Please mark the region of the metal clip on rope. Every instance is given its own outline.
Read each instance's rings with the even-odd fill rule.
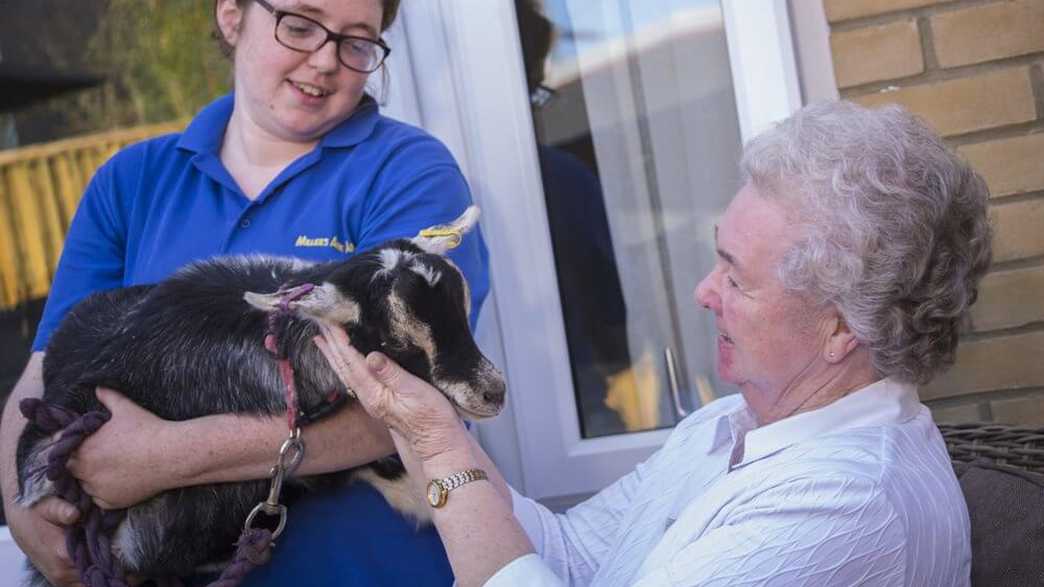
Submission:
[[[296,427],[281,446],[278,459],[270,474],[271,478],[270,490],[267,499],[257,504],[249,514],[244,524],[244,530],[251,530],[254,522],[258,515],[262,512],[269,516],[278,516],[279,520],[276,528],[272,533],[273,542],[282,533],[286,525],[287,513],[287,507],[279,502],[282,487],[285,479],[293,474],[303,459],[305,452],[305,447],[300,428]]]

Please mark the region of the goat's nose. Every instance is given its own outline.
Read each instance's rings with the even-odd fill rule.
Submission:
[[[488,403],[503,403],[506,395],[507,387],[503,380],[492,381],[486,386],[482,394],[483,400]]]

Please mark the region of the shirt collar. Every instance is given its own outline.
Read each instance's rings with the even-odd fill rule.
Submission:
[[[725,446],[734,446],[739,443],[747,432],[757,426],[755,417],[743,401],[738,406],[722,414],[716,418],[714,433],[710,437],[708,445],[705,447],[707,454],[712,454]]]
[[[320,142],[320,147],[326,148],[330,147],[335,148],[352,147],[362,142],[372,134],[380,117],[378,105],[371,96],[364,94],[360,102],[350,117],[325,134]]]
[[[198,153],[209,152],[218,153],[233,107],[233,94],[228,94],[217,99],[206,106],[195,116],[182,134],[177,144],[178,148]]]
[[[786,418],[768,425],[753,429],[746,433],[743,460],[736,466],[742,466],[768,456],[786,448],[817,436],[852,428],[898,424],[913,418],[921,408],[915,385],[886,378],[849,394],[821,408]]]
[[[233,93],[217,99],[202,109],[186,128],[178,142],[178,147],[195,153],[218,152],[234,106]],[[371,96],[364,94],[359,104],[350,117],[325,134],[318,145],[323,148],[351,147],[360,143],[371,135],[380,117],[379,110],[376,102]]]
[[[740,409],[734,412],[723,414],[716,419],[714,434],[709,438],[709,443],[705,448],[707,454],[712,454],[724,445],[728,443],[733,443],[736,441],[735,434],[736,427],[733,421],[734,415],[745,410]]]

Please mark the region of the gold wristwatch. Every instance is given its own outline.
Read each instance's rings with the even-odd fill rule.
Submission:
[[[427,487],[427,497],[430,505],[434,508],[441,508],[446,504],[449,492],[469,482],[480,480],[488,480],[488,475],[483,469],[468,469],[453,474],[444,478],[431,480]]]

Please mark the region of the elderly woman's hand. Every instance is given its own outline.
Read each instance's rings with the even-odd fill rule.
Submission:
[[[409,373],[380,353],[374,351],[365,358],[352,346],[345,332],[339,328],[321,325],[322,336],[315,338],[315,342],[335,372],[345,385],[354,392],[362,406],[370,415],[384,423],[405,442],[419,460],[427,461],[460,447],[461,433],[467,434],[455,409],[444,395],[435,388]]]

